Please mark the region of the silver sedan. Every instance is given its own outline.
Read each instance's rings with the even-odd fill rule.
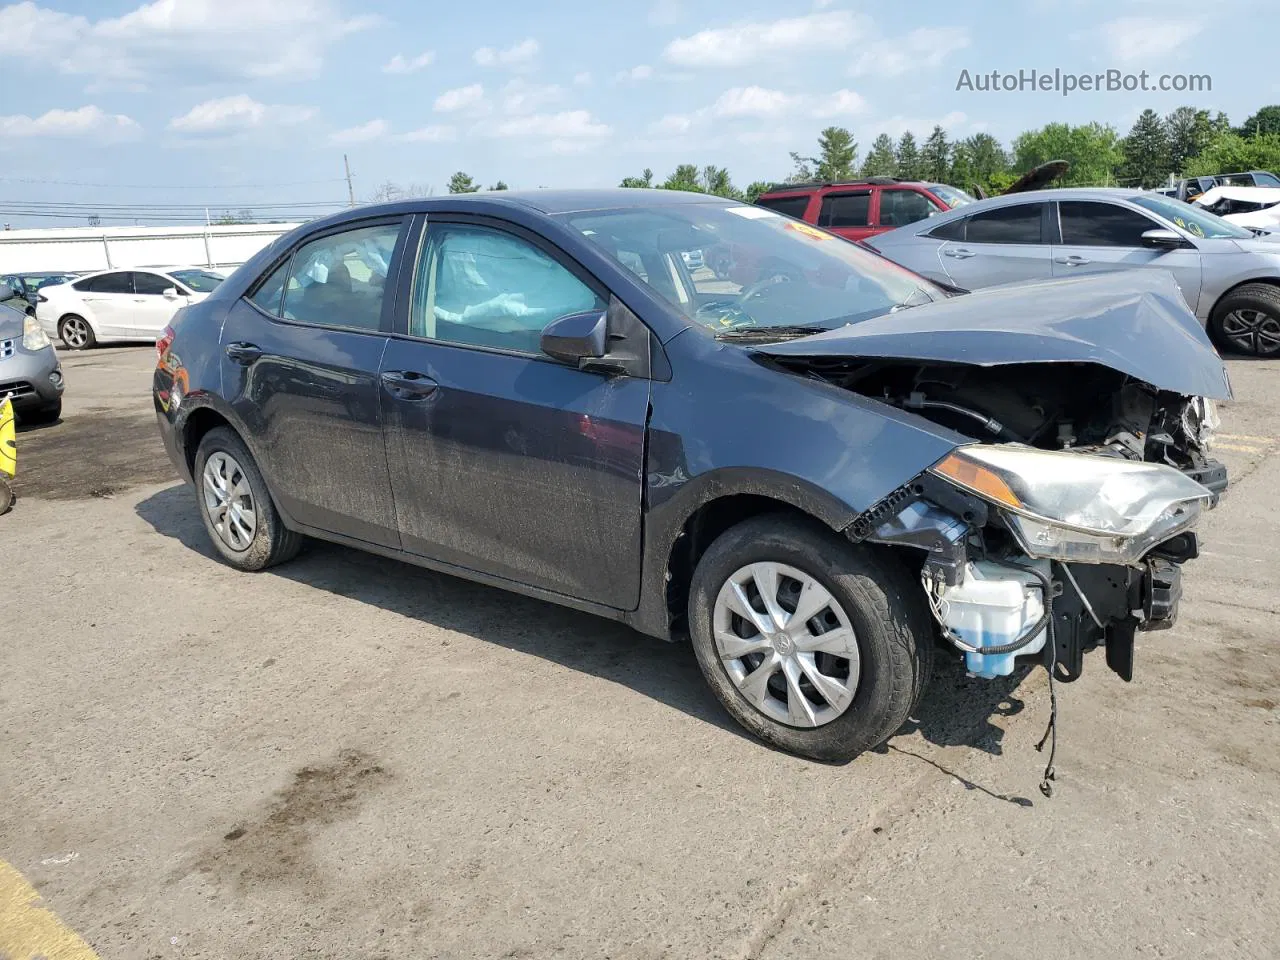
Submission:
[[[1219,345],[1255,355],[1280,355],[1280,234],[1259,235],[1185,203],[1153,192],[1102,188],[1071,188],[1026,192],[988,199],[867,239],[865,243],[892,260],[930,278],[967,289],[1130,269],[1163,269],[1172,273],[1189,305]]]

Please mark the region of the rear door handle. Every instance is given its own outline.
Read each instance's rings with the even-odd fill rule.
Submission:
[[[949,248],[943,251],[945,255],[958,259],[966,259],[976,255],[974,252],[965,248]]]
[[[1092,262],[1087,258],[1076,255],[1069,255],[1055,258],[1055,263],[1071,266],[1086,265]]]
[[[254,344],[242,342],[232,342],[225,347],[225,352],[228,358],[239,364],[247,366],[261,358],[263,351]]]
[[[419,400],[430,396],[436,391],[439,385],[437,381],[423,374],[413,371],[383,371],[381,375],[381,379],[386,389],[395,397],[406,400]]]

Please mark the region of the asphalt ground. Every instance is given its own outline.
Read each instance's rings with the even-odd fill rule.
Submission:
[[[338,547],[313,543],[297,561],[258,575],[239,574],[213,559],[190,490],[178,483],[157,438],[148,390],[154,350],[128,347],[64,356],[68,390],[62,423],[19,433],[18,504],[0,523],[0,879],[0,958],[560,957],[627,958],[1267,958],[1280,954],[1280,628],[1280,546],[1280,362],[1229,361],[1238,400],[1225,410],[1219,453],[1233,471],[1230,495],[1203,523],[1204,555],[1187,567],[1181,619],[1173,631],[1139,635],[1135,682],[1125,685],[1093,654],[1079,683],[1061,686],[1057,794],[1038,793],[1048,698],[1044,671],[994,683],[967,678],[954,659],[941,665],[918,717],[880,752],[832,767],[773,752],[739,732],[706,691],[690,651],[575,612]]]

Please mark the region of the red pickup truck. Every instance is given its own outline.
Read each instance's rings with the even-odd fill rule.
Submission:
[[[783,214],[811,223],[851,240],[859,240],[918,221],[934,214],[975,200],[965,191],[944,184],[905,180],[889,177],[870,177],[834,183],[777,184],[758,198],[757,204]]]

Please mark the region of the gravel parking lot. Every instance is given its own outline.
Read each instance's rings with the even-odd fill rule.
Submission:
[[[1230,361],[1238,401],[1225,411],[1221,455],[1233,471],[1232,493],[1205,525],[1205,555],[1188,567],[1181,620],[1172,632],[1140,635],[1135,682],[1126,686],[1093,654],[1080,683],[1060,687],[1059,783],[1053,800],[1038,793],[1048,696],[1044,671],[1001,683],[967,679],[956,662],[940,668],[920,716],[881,752],[829,767],[774,752],[742,735],[706,691],[690,652],[585,615],[348,550],[315,543],[295,562],[259,575],[238,574],[213,559],[189,491],[177,482],[158,440],[148,390],[154,351],[146,346],[64,356],[68,390],[63,423],[19,434],[18,504],[0,523],[7,582],[0,595],[4,650],[0,675],[0,869],[9,863],[101,958],[345,957],[878,958],[1275,957],[1280,937],[1280,593],[1273,574],[1280,562],[1280,362]]]

